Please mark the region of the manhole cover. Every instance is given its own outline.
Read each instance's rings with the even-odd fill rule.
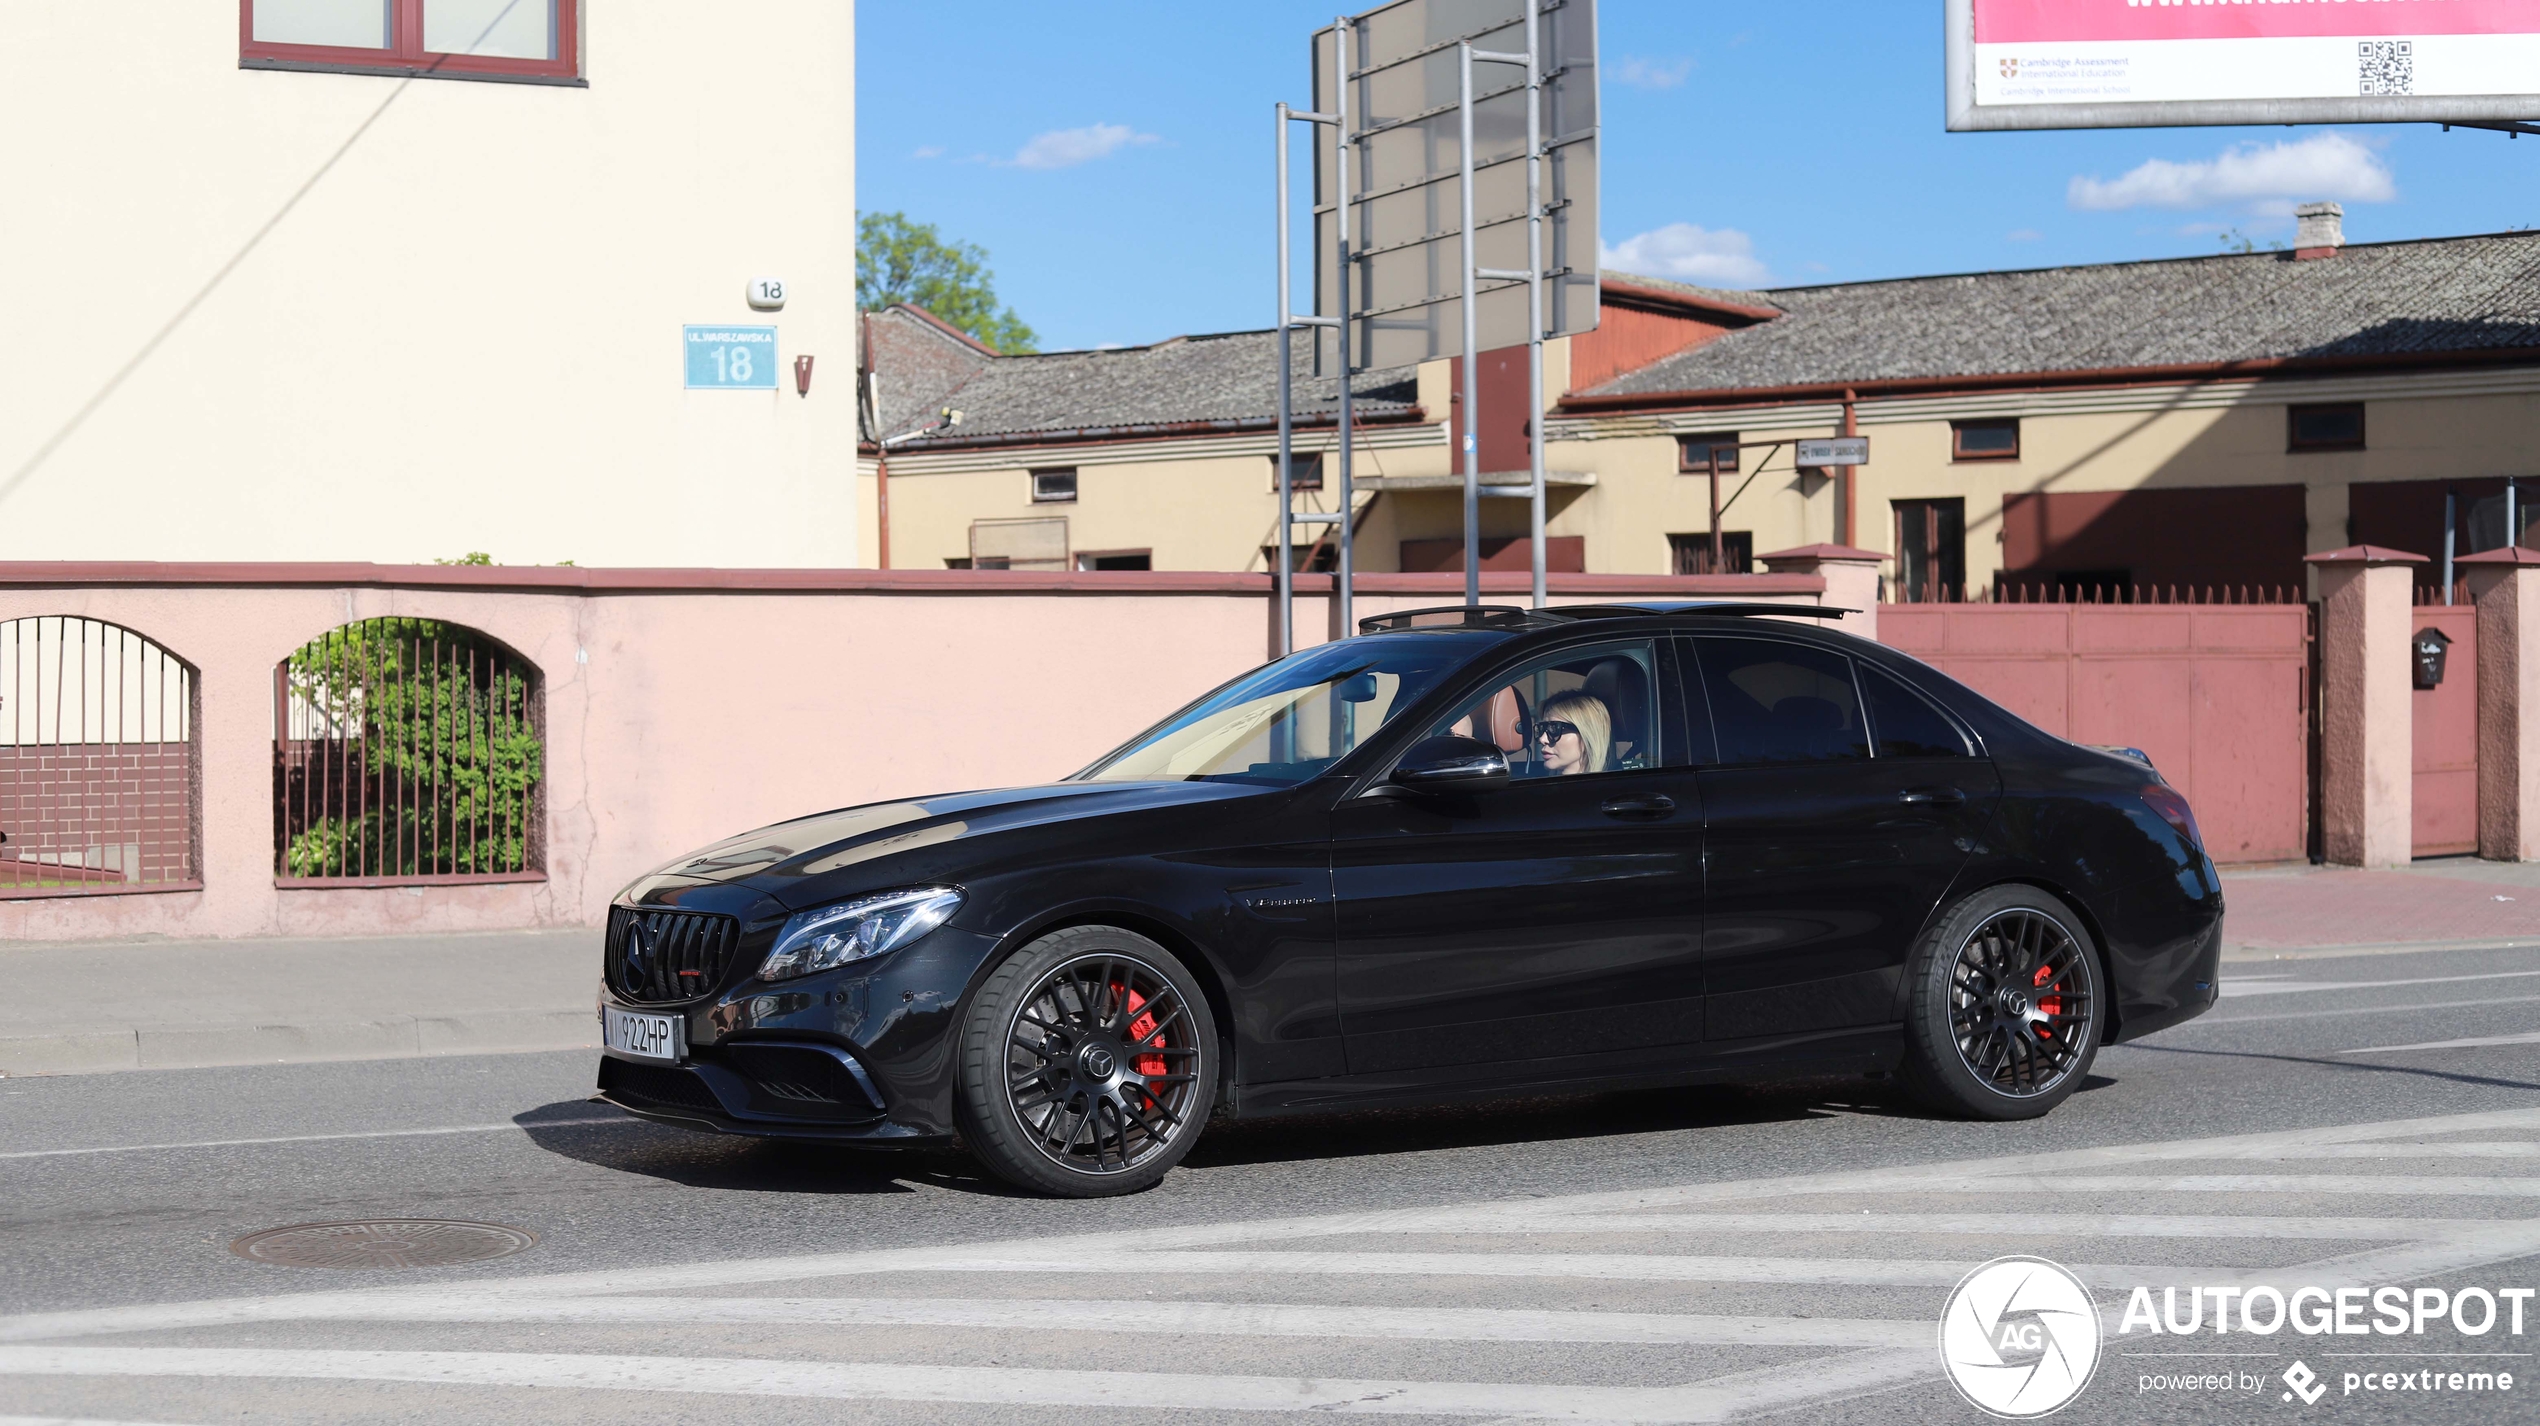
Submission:
[[[519,1252],[535,1244],[537,1236],[525,1230],[495,1224],[445,1220],[378,1220],[291,1225],[266,1230],[237,1239],[230,1245],[233,1252],[256,1261],[286,1266],[347,1269],[395,1269],[437,1267],[498,1258]]]

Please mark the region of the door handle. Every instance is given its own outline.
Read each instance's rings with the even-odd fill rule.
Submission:
[[[1677,805],[1672,798],[1662,794],[1633,794],[1606,799],[1599,808],[1606,815],[1621,818],[1658,818],[1671,814]]]
[[[1910,788],[1899,793],[1898,800],[1902,804],[1917,805],[1957,806],[1965,802],[1965,793],[1956,787]]]

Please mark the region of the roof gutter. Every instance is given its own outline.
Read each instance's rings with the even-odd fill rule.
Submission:
[[[1276,430],[1276,417],[1260,417],[993,434],[969,435],[954,439],[911,442],[894,448],[903,453],[930,453],[1003,447],[1084,444],[1111,444],[1167,437],[1227,434]],[[1371,416],[1360,411],[1353,413],[1353,424],[1393,426],[1428,424],[1424,409],[1415,405],[1403,412]],[[1336,426],[1337,414],[1315,415],[1298,413],[1292,423],[1299,428]],[[871,442],[859,443],[859,451],[872,451]]]
[[[1608,275],[1599,278],[1600,292],[1634,302],[1729,316],[1754,321],[1768,321],[1788,315],[1783,309],[1726,302],[1660,288],[1644,286]]]
[[[2540,346],[2469,351],[2248,359],[2234,362],[2128,366],[2062,371],[1966,375],[1807,383],[1765,387],[1721,388],[1642,393],[1566,396],[1556,409],[1574,412],[1607,412],[1671,408],[1763,405],[1802,400],[1868,400],[1878,397],[2056,389],[2087,386],[2161,385],[2189,381],[2259,380],[2266,377],[2398,368],[2415,369],[2461,366],[2540,364]]]

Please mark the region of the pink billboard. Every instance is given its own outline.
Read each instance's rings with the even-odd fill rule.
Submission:
[[[2540,110],[2540,0],[1948,0],[1949,120],[1952,129],[2039,128],[2188,124],[2527,119]]]

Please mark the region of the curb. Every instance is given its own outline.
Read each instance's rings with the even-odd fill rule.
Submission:
[[[2226,947],[2219,958],[2226,964],[2416,953],[2509,950],[2540,950],[2540,940],[2524,937],[2514,938],[2287,946],[2282,947],[2244,945]]]
[[[371,1020],[298,1024],[136,1025],[32,1036],[0,1036],[0,1075],[58,1075],[106,1072],[564,1050],[596,1047],[596,1019],[590,1007],[569,1010],[488,1012],[439,1016],[394,1016]]]

